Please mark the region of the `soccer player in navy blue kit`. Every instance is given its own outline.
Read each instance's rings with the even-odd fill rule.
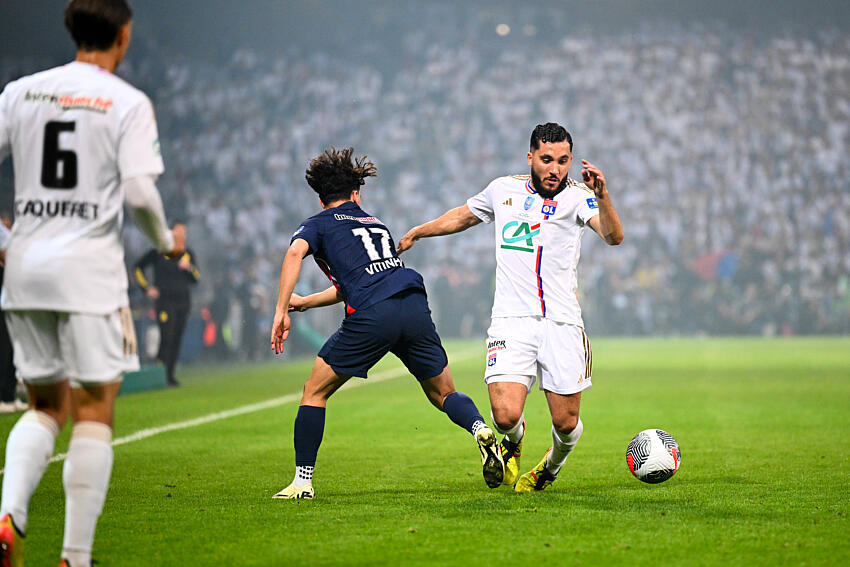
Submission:
[[[430,402],[476,438],[481,454],[484,480],[492,488],[500,486],[504,473],[504,466],[495,435],[486,424],[472,400],[454,389],[446,354],[431,318],[422,277],[415,271],[405,267],[397,255],[392,238],[384,223],[360,209],[362,187],[366,178],[376,175],[376,167],[364,156],[352,160],[353,148],[339,150],[330,148],[310,162],[306,175],[307,182],[318,194],[323,211],[305,221],[294,233],[282,266],[279,292],[270,343],[276,353],[281,353],[291,327],[289,310],[301,311],[345,301],[346,315],[339,329],[321,348],[305,386],[294,428],[296,471],[293,483],[273,496],[282,499],[314,498],[312,475],[323,434],[327,399],[352,376],[367,378],[367,371],[388,352],[394,353],[417,379]],[[303,260],[310,253],[334,285],[326,290],[303,298],[293,294]]]

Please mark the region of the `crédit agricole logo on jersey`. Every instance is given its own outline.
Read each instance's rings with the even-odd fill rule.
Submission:
[[[535,247],[533,239],[540,234],[540,223],[533,224],[514,220],[505,224],[502,228],[501,235],[502,241],[501,248],[526,252],[535,252]]]

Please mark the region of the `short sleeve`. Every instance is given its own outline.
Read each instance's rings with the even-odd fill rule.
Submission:
[[[586,225],[591,218],[599,214],[598,205],[596,197],[593,193],[582,189],[582,197],[577,210],[577,219],[581,225]]]
[[[308,254],[312,254],[319,250],[321,236],[318,223],[311,219],[309,219],[302,224],[293,234],[291,238],[290,244],[297,239],[302,239],[306,241],[309,246]]]
[[[118,165],[122,180],[126,180],[139,175],[149,175],[158,176],[164,171],[164,167],[161,155],[158,133],[152,105],[148,97],[144,97],[123,118],[118,150]]]
[[[8,93],[8,89],[4,89],[0,94],[0,163],[11,153],[11,117],[7,108],[10,96]]]
[[[467,205],[472,213],[484,222],[489,224],[494,221],[495,217],[493,202],[494,181],[489,184],[485,189],[467,200]]]

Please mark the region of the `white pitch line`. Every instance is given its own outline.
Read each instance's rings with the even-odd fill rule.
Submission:
[[[198,426],[237,416],[251,413],[279,406],[291,402],[299,400],[302,394],[291,394],[210,414],[196,418],[141,430],[123,437],[116,438],[112,442],[113,447],[146,439],[164,433]],[[361,379],[348,381],[341,389],[348,389],[360,386],[392,379],[409,374],[407,368],[401,368],[389,369],[373,374],[366,380]],[[461,362],[479,356],[478,352],[474,355],[471,353],[451,359],[455,362]],[[63,461],[68,453],[58,453],[49,459],[49,463]],[[5,469],[0,469],[1,476]]]

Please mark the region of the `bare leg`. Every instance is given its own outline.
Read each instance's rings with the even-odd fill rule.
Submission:
[[[506,432],[514,429],[521,424],[524,406],[528,392],[527,385],[513,382],[491,382],[488,386],[489,395],[495,428],[501,432]]]
[[[327,401],[342,385],[350,379],[350,376],[337,374],[322,358],[316,357],[312,371],[310,376],[305,384],[301,402],[302,406],[326,407]]]
[[[447,396],[448,396],[456,391],[453,382],[449,366],[446,366],[442,373],[432,378],[427,379],[420,382],[421,387],[431,403],[440,411],[444,411],[444,402]]]
[[[465,429],[474,435],[479,427],[486,425],[484,420],[473,401],[465,394],[455,390],[449,367],[447,365],[440,374],[434,377],[420,381],[420,385],[431,403],[438,409],[445,412],[453,422]]]
[[[68,381],[64,380],[59,383],[38,385],[26,384],[26,388],[28,393],[29,398],[30,408],[48,415],[57,423],[60,429],[68,419],[71,409],[71,398],[70,393],[71,389]]]
[[[89,421],[105,424],[111,428],[113,424],[115,401],[121,388],[121,381],[117,380],[108,384],[75,388],[71,389],[71,405],[72,419],[74,423]]]

